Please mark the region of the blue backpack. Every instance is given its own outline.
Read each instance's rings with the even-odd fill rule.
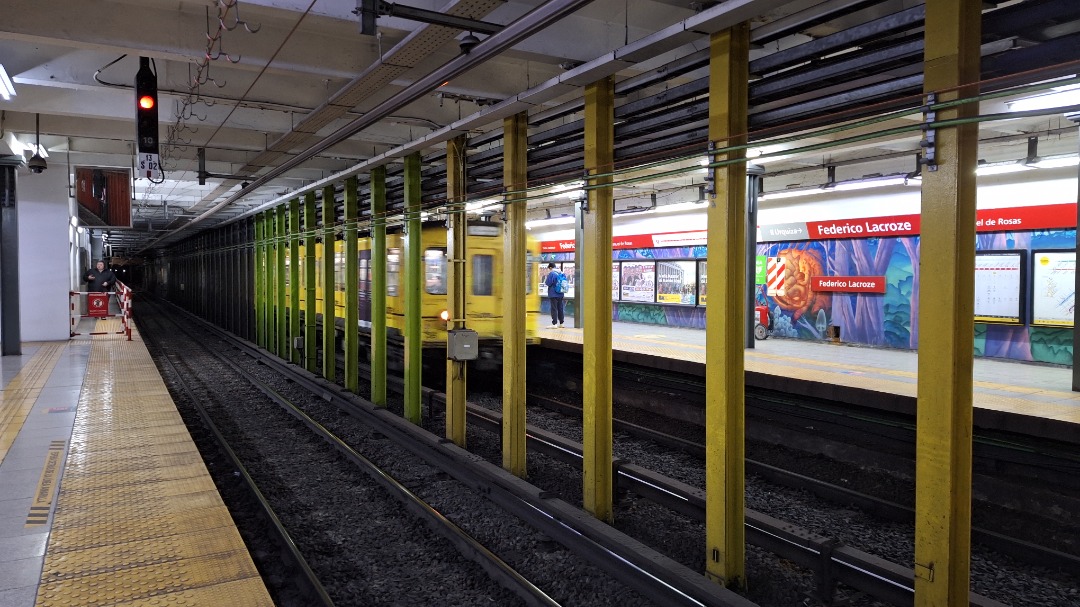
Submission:
[[[564,274],[563,274],[557,270],[552,270],[547,282],[553,293],[560,294],[565,294],[568,288],[568,282]]]
[[[566,294],[569,289],[569,284],[568,280],[564,274],[563,275],[561,272],[556,284],[556,291],[561,294]]]

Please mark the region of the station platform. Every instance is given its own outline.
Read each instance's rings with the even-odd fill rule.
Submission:
[[[21,355],[0,357],[0,488],[0,605],[6,607],[120,605],[192,605],[269,606],[274,604],[145,346],[134,329],[129,342],[118,318],[82,319],[69,342],[23,343]]]
[[[874,407],[914,414],[917,385],[917,353],[908,351],[769,337],[755,342],[755,348],[745,350],[747,385],[855,404],[873,402]],[[1064,367],[981,358],[974,359],[973,395],[976,426],[1019,432],[1075,442],[1080,428],[1080,393],[1071,391],[1072,370]],[[705,350],[705,331],[664,326],[613,322],[613,360],[704,376]],[[568,319],[567,327],[541,329],[542,347],[580,352],[583,330],[569,327],[572,322]]]

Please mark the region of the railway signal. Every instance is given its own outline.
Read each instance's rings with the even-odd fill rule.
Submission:
[[[160,164],[158,113],[158,94],[156,73],[151,69],[149,58],[140,57],[140,66],[135,78],[136,124],[136,163],[138,176],[156,181],[162,179],[163,175]]]

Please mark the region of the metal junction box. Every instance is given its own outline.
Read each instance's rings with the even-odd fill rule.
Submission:
[[[474,360],[478,358],[479,351],[478,344],[478,335],[476,331],[468,329],[454,329],[447,332],[447,358],[451,360],[460,361]]]

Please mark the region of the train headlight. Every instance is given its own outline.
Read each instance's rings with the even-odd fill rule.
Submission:
[[[443,310],[439,315],[441,319],[445,322],[449,322],[449,315],[448,310]]]

